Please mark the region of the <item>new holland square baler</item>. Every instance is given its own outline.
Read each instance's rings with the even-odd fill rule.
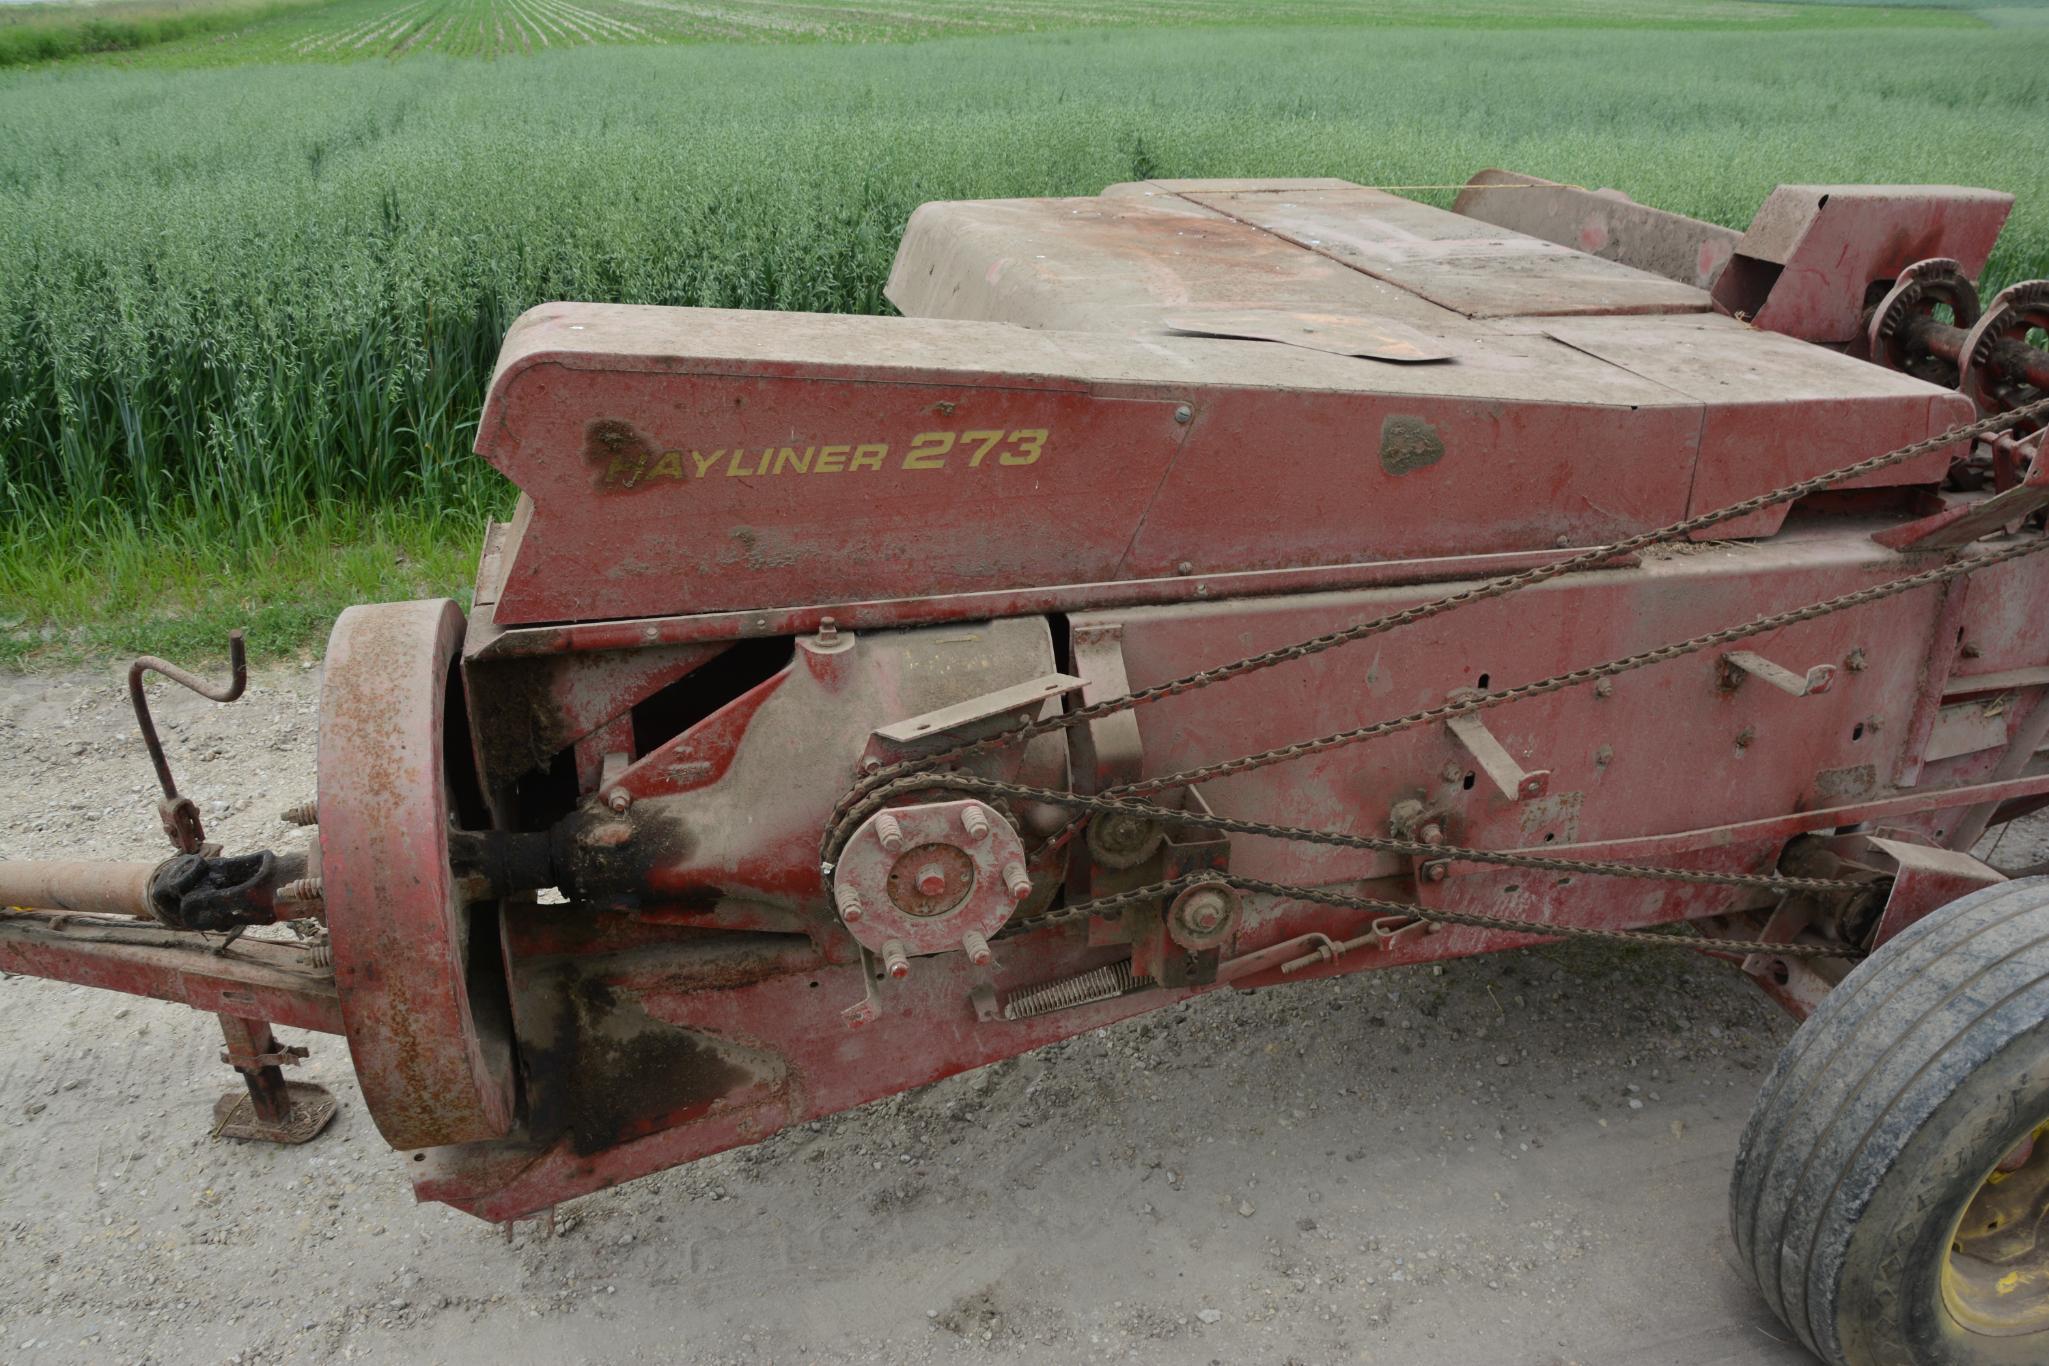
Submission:
[[[1737,1250],[1775,1310],[1831,1363],[2049,1361],[2049,882],[1971,856],[1987,828],[2049,805],[2049,453],[2048,281],[1975,292],[2011,197],[1958,187],[1781,186],[1742,233],[1575,187],[1487,171],[1447,211],[1337,180],[1143,182],[1088,198],[928,204],[911,218],[888,289],[900,319],[549,303],[514,324],[493,375],[476,449],[522,490],[512,522],[488,529],[470,613],[448,600],[357,606],[339,617],[325,659],[310,848],[224,855],[178,792],[146,710],[145,661],[130,675],[176,853],[162,862],[0,865],[0,968],[184,1002],[220,1016],[245,1083],[216,1115],[227,1134],[302,1140],[334,1110],[324,1091],[284,1080],[273,1023],[345,1036],[368,1111],[427,1198],[501,1221],[1192,996],[1585,937],[1724,957],[1804,1021],[1766,1085],[1739,1152],[1731,1205]],[[290,919],[311,938],[240,933]]]

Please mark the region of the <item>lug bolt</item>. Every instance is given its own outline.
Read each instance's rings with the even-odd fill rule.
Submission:
[[[904,945],[899,940],[890,940],[885,943],[882,954],[886,972],[891,978],[900,979],[907,977],[911,968]]]
[[[936,864],[927,864],[917,875],[915,885],[918,892],[928,898],[935,898],[946,892],[947,880],[944,871]]]
[[[980,806],[970,806],[962,814],[963,827],[970,839],[978,841],[988,837],[990,830],[988,820]]]
[[[839,912],[843,921],[849,925],[857,923],[863,918],[863,911],[858,894],[851,886],[837,888],[835,896]]]
[[[615,787],[606,794],[605,803],[609,809],[616,813],[623,813],[631,806],[633,798],[624,788]]]
[[[888,813],[883,813],[877,817],[876,826],[878,841],[885,852],[895,854],[903,848],[904,838],[900,824],[896,817]]]
[[[281,819],[289,824],[302,827],[315,825],[317,821],[317,801],[309,800],[292,807],[281,813]]]
[[[978,932],[968,931],[963,935],[962,950],[972,963],[978,966],[986,966],[993,962],[993,953],[985,937]]]
[[[1014,899],[1021,902],[1027,899],[1032,893],[1032,885],[1031,878],[1021,863],[1011,862],[1004,867],[1003,874],[1005,884]]]
[[[1445,836],[1441,826],[1433,821],[1423,826],[1420,832],[1420,839],[1422,843],[1432,846],[1444,844]]]

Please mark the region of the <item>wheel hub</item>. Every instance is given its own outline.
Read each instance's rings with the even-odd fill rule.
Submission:
[[[1988,1174],[1959,1219],[1943,1271],[1942,1283],[1944,1302],[1959,1325],[1986,1336],[2013,1337],[2049,1331],[2049,1121],[2038,1126]]]

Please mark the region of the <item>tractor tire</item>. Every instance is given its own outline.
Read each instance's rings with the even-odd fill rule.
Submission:
[[[1933,912],[1881,947],[1835,989],[1786,1046],[1763,1087],[1741,1140],[1731,1188],[1731,1220],[1738,1256],[1775,1312],[1817,1356],[1834,1366],[2038,1366],[2049,1361],[2049,878],[2033,878],[1981,889]]]

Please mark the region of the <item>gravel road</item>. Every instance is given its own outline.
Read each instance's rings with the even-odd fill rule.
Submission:
[[[11,976],[0,991],[0,1360],[34,1362],[919,1362],[968,1360],[1692,1366],[1809,1362],[1742,1281],[1723,1225],[1727,1168],[1756,1086],[1791,1026],[1728,967],[1667,951],[1570,946],[1198,1000],[565,1206],[552,1238],[536,1223],[502,1230],[412,1199],[404,1170],[364,1115],[340,1040],[281,1031],[314,1050],[300,1074],[335,1091],[342,1114],[314,1144],[285,1150],[209,1138],[210,1102],[232,1082],[213,1020],[180,1007]],[[116,676],[0,677],[0,855],[152,857],[158,852],[149,770]],[[264,673],[232,708],[166,692],[160,705],[174,767],[230,850],[302,840],[275,813],[312,793],[317,669]]]

